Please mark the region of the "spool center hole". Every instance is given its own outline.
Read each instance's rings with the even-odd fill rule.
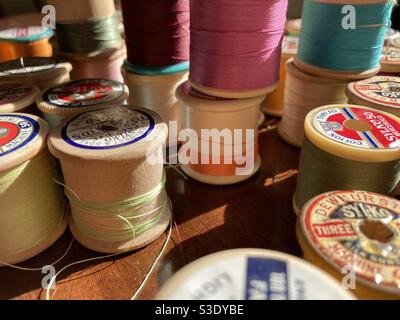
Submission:
[[[344,126],[348,129],[356,131],[371,131],[372,129],[372,125],[367,122],[361,120],[351,119],[349,120],[347,120],[344,122]]]
[[[103,124],[101,127],[101,130],[104,131],[114,131],[118,129],[115,126]]]
[[[383,243],[387,243],[391,240],[394,235],[392,231],[386,226],[382,223],[378,221],[367,220],[369,221],[362,222],[360,226],[361,231],[368,239],[377,241]]]

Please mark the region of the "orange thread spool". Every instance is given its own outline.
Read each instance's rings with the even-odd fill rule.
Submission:
[[[50,29],[37,26],[30,26],[32,27],[13,28],[0,31],[0,62],[2,62],[17,59],[23,57],[51,57],[53,53],[52,45],[49,43],[49,39],[53,36],[53,31]]]

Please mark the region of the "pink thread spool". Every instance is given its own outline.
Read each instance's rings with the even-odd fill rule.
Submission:
[[[230,98],[243,98],[261,96],[270,92],[278,85],[282,35],[284,31],[286,18],[287,0],[251,0],[247,1],[235,0],[191,0],[191,51],[190,80],[194,89],[209,95]]]

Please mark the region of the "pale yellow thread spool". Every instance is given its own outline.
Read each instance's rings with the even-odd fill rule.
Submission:
[[[114,107],[85,112],[65,121],[63,125],[53,129],[48,142],[50,150],[60,161],[64,176],[67,194],[71,201],[72,218],[69,226],[77,241],[88,248],[99,252],[108,253],[124,252],[143,247],[157,238],[166,230],[171,218],[170,206],[163,183],[164,171],[161,145],[165,142],[168,130],[166,125],[157,114],[147,109],[112,106]],[[154,195],[138,206],[130,204],[149,192]],[[150,228],[138,230],[145,223]]]
[[[304,135],[304,120],[307,114],[313,109],[322,105],[333,104],[340,104],[348,102],[344,91],[348,82],[321,78],[307,74],[301,71],[294,65],[292,60],[289,60],[286,65],[286,73],[285,92],[282,119],[278,127],[278,134],[287,142],[295,146],[300,147],[302,143]]]
[[[390,113],[400,118],[400,77],[388,76],[376,76],[368,79],[350,83],[347,87],[346,93],[349,99],[349,103],[361,105],[370,107]]]
[[[279,86],[272,92],[267,95],[266,98],[262,104],[262,110],[267,114],[273,116],[282,116],[283,109],[284,103],[285,81],[286,73],[286,65],[287,61],[295,56],[297,52],[299,38],[296,36],[284,36],[282,44],[282,51],[280,65],[280,79]]]
[[[49,124],[51,128],[58,126],[66,117],[80,113],[80,112],[92,110],[110,105],[122,105],[128,97],[129,93],[127,86],[122,83],[116,81],[105,79],[82,79],[69,82],[46,89],[37,99],[37,106],[43,114],[44,118]]]
[[[7,81],[28,82],[34,84],[42,90],[48,87],[56,85],[70,80],[70,74],[72,67],[70,63],[66,62],[62,62],[53,58],[35,57],[31,57],[27,58],[23,58],[0,63],[0,81],[3,82]]]
[[[305,138],[303,144],[296,189],[293,201],[294,210],[298,214],[304,205],[312,198],[322,193],[337,190],[357,190],[362,189],[387,195],[392,195],[400,179],[400,119],[388,113],[374,109],[355,105],[330,105],[317,108],[308,114],[305,121]]]
[[[286,26],[285,28],[288,35],[295,36],[300,36],[301,31],[302,19],[300,18],[296,19],[293,19],[289,20],[286,22]]]
[[[42,252],[54,243],[64,233],[67,223],[67,215],[64,211],[64,204],[61,190],[53,181],[56,176],[56,169],[54,160],[49,153],[46,147],[46,139],[48,132],[47,124],[38,117],[26,114],[15,113],[13,114],[0,114],[0,213],[0,263],[15,264],[26,260]]]
[[[0,113],[6,113],[17,112],[22,113],[37,114],[36,101],[37,96],[40,94],[40,89],[33,85],[33,84],[21,82],[8,82],[4,83],[0,83]]]
[[[297,300],[353,300],[354,296],[346,290],[341,287],[339,282],[321,270],[301,259],[284,253],[259,249],[234,249],[215,253],[199,259],[189,264],[168,279],[156,296],[156,300]]]
[[[361,299],[400,299],[400,226],[399,222],[400,210],[400,202],[392,198],[369,192],[361,191],[334,191],[317,196],[310,200],[304,207],[298,218],[297,227],[297,236],[304,253],[304,258],[349,286],[353,293]],[[345,276],[348,281],[353,274],[352,282],[344,281]]]

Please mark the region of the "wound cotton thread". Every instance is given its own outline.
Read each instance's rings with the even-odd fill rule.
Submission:
[[[72,217],[70,224],[70,228],[76,240],[86,247],[95,251],[106,253],[117,253],[130,251],[145,246],[160,236],[168,226],[171,215],[170,206],[164,186],[166,177],[163,168],[161,148],[167,137],[167,127],[158,115],[147,109],[131,109],[127,107],[114,107],[85,112],[78,115],[52,131],[49,141],[49,149],[60,161],[64,176],[66,194],[70,201]]]
[[[325,192],[337,190],[358,190],[362,189],[386,195],[392,194],[400,180],[400,119],[382,111],[370,108],[354,105],[332,105],[316,108],[307,115],[305,122],[305,138],[303,143],[296,189],[293,204],[295,212],[299,213],[307,202],[312,198]]]
[[[12,114],[0,114],[0,213],[0,265],[16,264],[26,260],[40,253],[52,245],[64,232],[66,228],[68,217],[64,210],[64,204],[61,190],[53,181],[57,174],[54,160],[49,153],[46,147],[46,139],[48,131],[47,124],[38,117],[26,114],[16,113]]]
[[[286,64],[286,75],[282,119],[278,127],[278,132],[281,138],[293,146],[301,147],[304,135],[304,120],[309,112],[313,109],[322,105],[333,104],[342,104],[347,102],[347,97],[345,93],[347,82],[338,80],[326,79],[313,76],[305,73],[301,71],[293,64],[293,60],[289,60]]]
[[[286,19],[287,0],[270,0],[266,1],[252,0],[247,2],[222,0],[213,1],[195,0],[191,2],[191,18],[190,81],[195,89],[209,95],[232,98],[241,98],[261,96],[273,90],[279,81],[279,66],[281,50],[281,42]]]
[[[390,0],[385,0],[370,2],[355,0],[345,2],[338,0],[305,0],[303,10],[301,35],[298,54],[294,62],[297,67],[306,72],[328,78],[351,79],[361,79],[371,77],[379,72],[379,62],[386,35],[390,27],[390,17],[394,2]],[[346,5],[350,5],[355,9],[356,17],[352,17],[352,22],[356,18],[356,26],[344,25],[342,9]]]
[[[163,67],[177,64],[189,61],[189,47],[190,37],[189,26],[190,22],[189,5],[189,0],[172,0],[168,1],[160,0],[149,0],[145,1],[137,0],[122,0],[121,3],[123,18],[125,28],[125,38],[127,49],[127,60],[133,65],[147,67]]]

